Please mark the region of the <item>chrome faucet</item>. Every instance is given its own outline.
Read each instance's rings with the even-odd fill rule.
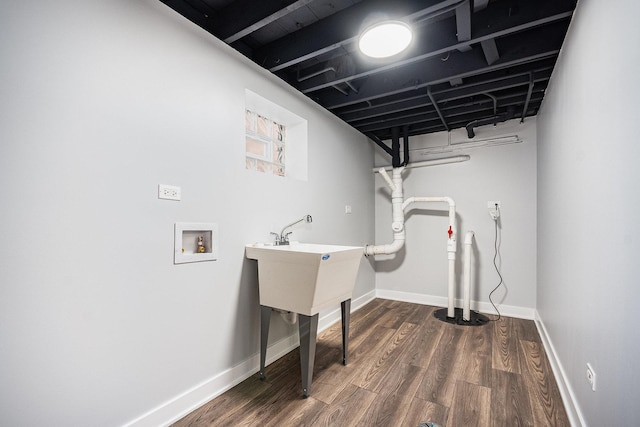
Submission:
[[[280,234],[273,232],[269,233],[275,235],[275,245],[289,245],[289,236],[292,232],[285,233],[286,230],[301,222],[311,223],[312,219],[311,215],[306,215],[306,216],[284,227],[280,233]]]

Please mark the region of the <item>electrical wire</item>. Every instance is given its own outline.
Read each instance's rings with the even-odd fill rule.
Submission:
[[[500,279],[500,282],[493,289],[489,294],[489,300],[493,307],[497,313],[498,317],[497,319],[492,319],[492,321],[497,321],[501,319],[501,315],[498,309],[494,303],[492,299],[492,295],[503,283],[503,278],[501,274],[496,261],[499,252],[498,249],[498,227],[499,209],[496,203],[496,218],[494,219],[495,225],[495,237],[494,244],[495,252],[493,260],[493,264]]]

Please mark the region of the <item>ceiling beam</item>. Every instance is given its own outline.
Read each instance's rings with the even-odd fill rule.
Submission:
[[[468,0],[456,7],[455,11],[456,19],[456,30],[457,38],[458,42],[463,42],[471,40],[471,33],[472,29],[471,24],[471,5]],[[468,44],[458,49],[464,51],[468,51],[471,47]]]
[[[525,118],[528,107],[532,94],[534,86],[534,82],[533,73],[530,74],[530,79],[528,91],[523,110],[521,118],[521,123],[523,123]]]
[[[221,39],[226,43],[230,44],[251,33],[283,17],[308,4],[314,0],[282,0],[275,2],[269,1],[239,0],[235,0],[215,15],[214,21],[216,36]]]
[[[441,120],[443,125],[448,132],[449,128],[445,119],[438,105],[431,92],[431,88],[429,86],[427,89],[427,93],[433,106],[440,119]]]
[[[489,0],[474,0],[474,12],[477,12],[486,8],[489,2]]]
[[[488,64],[492,64],[499,59],[499,55],[496,44],[495,39],[491,38],[493,39],[489,39],[481,41],[481,46],[487,62]]]
[[[357,124],[353,126],[362,133],[369,134],[378,131],[385,131],[394,127],[409,126],[412,131],[411,125],[419,126],[427,122],[439,122],[443,129],[448,131],[454,128],[453,125],[460,127],[460,119],[455,118],[474,114],[478,114],[472,119],[481,119],[487,117],[487,105],[492,103],[491,99],[487,99],[482,102],[450,109],[446,112],[449,123],[445,125],[435,111],[425,111],[421,113],[410,116],[391,119],[380,122],[364,124]],[[510,98],[501,103],[501,111],[510,106],[520,107],[523,103],[522,94],[519,99]],[[531,99],[534,103],[542,100],[544,94],[534,94]],[[463,118],[462,122],[466,125],[467,121]],[[421,117],[421,119],[416,120],[416,117]]]
[[[468,45],[498,38],[566,20],[571,17],[571,11],[563,11],[558,14],[556,9],[550,11],[550,15],[541,15],[537,9],[528,12],[536,14],[536,19],[531,19],[531,15],[522,13],[511,19],[497,19],[492,14],[494,9],[487,9],[486,11],[478,14],[474,19],[473,39],[460,43],[454,35],[455,18],[447,19],[433,24],[419,33],[415,45],[419,46],[408,52],[404,58],[390,63],[384,63],[368,61],[354,55],[345,57],[344,61],[350,61],[354,67],[353,74],[346,76],[337,76],[332,79],[328,79],[324,76],[315,77],[299,84],[293,85],[305,94],[351,80],[357,79],[392,70],[396,68],[409,66],[414,63],[438,56],[444,56],[455,50],[459,50]],[[327,66],[320,64],[310,70]],[[341,62],[334,58],[333,62]]]
[[[415,121],[410,125],[408,130],[409,136],[421,135],[422,134],[442,131],[446,131],[437,116],[434,118],[429,118],[423,121],[415,122]],[[486,109],[480,109],[482,110],[471,111],[459,114],[457,119],[453,120],[449,120],[449,125],[450,129],[464,128],[471,121],[483,119],[487,117],[487,113]],[[377,131],[368,132],[368,134],[376,135],[381,140],[388,140],[391,136],[389,128],[385,128]],[[535,115],[535,111],[540,107],[540,101],[531,104],[535,106],[535,109],[530,109],[527,116]],[[507,112],[505,108],[503,112]],[[358,130],[362,132],[359,128]]]
[[[492,73],[488,73],[475,77],[468,78],[463,86],[452,88],[448,87],[432,89],[432,93],[439,102],[446,102],[483,93],[501,90],[508,90],[528,83],[529,73],[533,72],[535,83],[544,84],[549,80],[555,59],[551,58],[534,64],[527,64],[521,67],[515,67],[506,74],[501,70]],[[395,99],[388,97],[380,100],[374,104],[368,102],[350,106],[333,112],[347,122],[383,115],[388,111],[392,112],[405,110],[431,104],[425,91],[409,97],[405,96]]]
[[[209,29],[212,27],[212,18],[216,12],[205,3],[198,3],[202,8],[196,8],[189,2],[182,0],[160,0],[166,5],[178,13],[199,26],[213,34]]]
[[[289,35],[262,47],[254,52],[253,60],[272,72],[275,72],[355,42],[361,29],[360,26],[371,16],[371,10],[398,19],[413,15],[429,15],[460,3],[460,0],[395,0],[391,3],[387,0],[364,0],[351,7],[345,9]]]
[[[325,91],[313,97],[322,105],[329,109],[334,109],[399,93],[408,92],[449,81],[453,78],[464,78],[557,56],[567,27],[567,22],[550,25],[542,34],[537,31],[530,31],[520,34],[518,38],[508,38],[504,40],[504,52],[500,60],[491,65],[487,65],[483,55],[479,48],[466,53],[452,52],[449,58],[444,64],[438,59],[412,64],[405,68],[402,75],[385,73],[380,73],[370,76],[364,80],[359,88],[359,93],[346,96],[341,96]]]
[[[490,98],[485,96],[449,102],[441,108],[443,115],[446,115],[448,119],[452,119],[456,116],[467,113],[470,108],[480,107],[491,112],[492,115],[497,115],[497,107],[494,109],[488,108],[499,102],[503,105],[511,105],[522,104],[527,94],[526,90],[498,97],[494,97],[495,101]],[[369,131],[379,130],[388,127],[390,123],[393,125],[402,125],[406,123],[401,121],[409,118],[409,122],[413,122],[415,118],[423,118],[438,119],[439,117],[431,105],[406,111],[398,112],[361,121],[351,122],[350,125],[360,129],[366,128]],[[544,90],[538,90],[533,93],[531,97],[532,101],[541,100],[544,94]]]

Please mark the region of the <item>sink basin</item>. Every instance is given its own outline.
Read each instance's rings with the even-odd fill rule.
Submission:
[[[351,298],[358,270],[363,254],[363,247],[304,243],[294,243],[278,246],[258,243],[246,245],[246,258],[258,260],[258,270],[260,305],[281,309],[309,316],[315,315],[322,310]]]

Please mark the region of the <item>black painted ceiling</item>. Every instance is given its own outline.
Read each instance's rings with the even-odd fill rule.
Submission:
[[[410,136],[497,122],[509,118],[523,118],[537,114],[575,6],[576,0],[216,0],[160,0],[167,5],[277,76],[377,142],[401,135]],[[385,60],[370,60],[357,51],[357,40],[361,27],[381,16],[403,20],[414,27],[414,41],[407,51]]]

